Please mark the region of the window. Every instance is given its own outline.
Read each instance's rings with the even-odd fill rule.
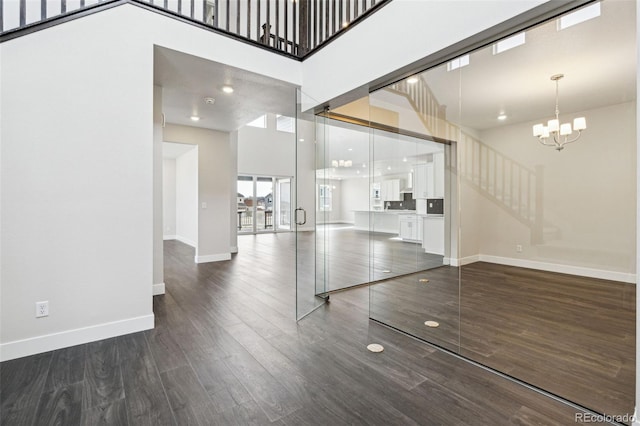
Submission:
[[[260,128],[266,128],[266,115],[262,115],[253,121],[247,124],[247,126],[255,127]]]
[[[467,54],[452,60],[447,63],[447,70],[450,71],[463,67],[469,64],[469,55]]]
[[[600,16],[600,3],[596,3],[592,5],[585,7],[567,15],[561,17],[558,22],[558,30],[562,30],[586,21]]]
[[[320,211],[332,211],[332,190],[330,185],[319,185],[318,190],[318,205]]]
[[[523,32],[513,36],[497,42],[493,46],[493,54],[495,55],[503,52],[518,46],[525,44],[525,33]]]
[[[291,117],[280,115],[276,115],[276,130],[291,133],[295,133],[295,123],[293,118]]]

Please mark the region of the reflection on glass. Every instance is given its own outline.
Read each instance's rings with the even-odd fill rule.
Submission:
[[[452,141],[444,156],[445,179],[444,234],[446,266],[370,286],[370,317],[448,349],[528,383],[599,412],[614,415],[633,414],[635,381],[635,301],[636,175],[636,2],[600,2],[602,15],[560,31],[555,20],[527,31],[522,43],[507,50],[490,47],[468,54],[464,67],[440,66],[371,94],[369,102],[383,124]],[[560,101],[560,122],[571,122],[577,117],[585,117],[589,125],[579,140],[559,152],[539,144],[532,134],[532,126],[555,117],[555,92],[549,76],[565,73]],[[401,268],[406,257],[374,245],[372,256],[375,275]],[[391,192],[396,203],[395,184],[386,184],[381,174],[398,166],[399,156],[390,155],[388,164],[374,164],[375,172],[380,174],[381,193]],[[440,167],[434,160],[425,168],[414,163],[414,178]],[[374,159],[385,144],[374,140]],[[595,72],[603,64],[615,64],[605,73]]]

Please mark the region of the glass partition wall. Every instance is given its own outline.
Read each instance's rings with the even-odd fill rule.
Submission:
[[[396,185],[387,182],[402,176],[383,175],[404,162],[412,164],[414,199],[426,177],[427,203],[443,198],[443,218],[429,216],[430,208],[422,221],[423,242],[402,253],[380,244],[376,232],[385,228],[372,213],[370,267],[373,282],[410,264],[418,271],[370,285],[370,314],[371,318],[589,409],[629,422],[634,409],[635,370],[636,172],[636,3],[632,1],[602,1],[535,27],[374,92],[369,97],[371,121],[430,136],[435,142],[415,142],[413,156],[400,151],[406,138],[372,131],[372,187],[395,194]],[[422,255],[443,252],[439,267],[427,269],[439,259]],[[415,236],[406,224],[399,234]],[[444,167],[444,188],[436,180]],[[443,234],[443,243],[427,240]],[[428,152],[439,141],[440,151]],[[407,202],[402,195],[392,203]]]

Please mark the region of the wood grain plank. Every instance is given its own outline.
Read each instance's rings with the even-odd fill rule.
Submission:
[[[83,426],[126,426],[130,424],[127,416],[126,403],[124,399],[122,399],[105,405],[97,406],[89,409],[83,408],[81,424]]]
[[[1,401],[0,410],[3,420],[10,424],[32,424],[47,377],[52,357],[52,352],[45,353],[4,362],[0,366],[0,397]]]
[[[83,404],[84,408],[89,409],[100,406],[107,406],[115,402],[124,398],[124,391],[117,347],[116,339],[113,338],[88,344],[85,365],[85,374]],[[116,408],[110,408],[111,411]]]
[[[174,417],[158,371],[145,337],[144,332],[118,337],[118,346],[121,357],[121,367],[127,404],[128,417],[132,424],[143,426],[166,425],[173,425],[177,423]]]
[[[53,352],[51,364],[44,390],[46,392],[51,391],[63,386],[67,386],[84,380],[86,349],[86,345],[79,345],[61,349]]]
[[[57,386],[52,390],[42,394],[37,411],[35,425],[58,425],[63,426],[79,425],[81,421],[82,411],[83,382],[76,382],[76,383],[64,386]]]
[[[181,366],[161,373],[161,379],[167,394],[168,399],[176,419],[178,425],[188,424],[201,425],[209,425],[213,416],[210,409],[210,401],[207,393],[190,366]]]

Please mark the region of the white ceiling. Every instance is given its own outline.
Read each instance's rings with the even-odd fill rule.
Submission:
[[[167,122],[224,131],[233,131],[267,112],[291,116],[295,115],[295,99],[296,87],[282,81],[161,47],[156,47],[154,51],[154,84],[163,87],[163,110]],[[224,93],[221,88],[226,85],[234,87],[234,92],[230,94]],[[204,97],[211,97],[215,99],[213,106],[204,103]],[[193,115],[201,116],[201,121],[195,122],[189,118]]]
[[[447,119],[466,127],[481,130],[499,126],[535,120],[550,119],[555,110],[555,83],[550,80],[551,75],[562,73],[566,76],[560,82],[560,114],[576,112],[634,100],[636,96],[636,56],[635,0],[606,0],[601,2],[601,16],[560,31],[555,20],[527,31],[525,44],[494,56],[491,45],[471,54],[468,66],[449,72],[445,65],[422,73],[441,105],[447,105]],[[503,122],[498,121],[497,117],[502,111],[509,117]]]
[[[602,16],[561,31],[557,30],[556,20],[526,31],[526,44],[493,56],[491,46],[472,53],[469,65],[451,73],[443,66],[421,73],[442,105],[447,105],[447,119],[465,127],[479,130],[528,121],[547,121],[554,112],[555,85],[548,77],[561,72],[566,76],[560,83],[560,113],[570,113],[635,100],[636,86],[635,0],[604,0],[601,4]],[[163,86],[163,109],[168,122],[227,131],[233,131],[267,112],[294,116],[296,88],[284,82],[160,47],[155,48],[155,84]],[[434,149],[429,144],[408,142],[401,137],[376,135],[375,158],[385,158],[374,163],[371,171],[361,167],[369,158],[369,134],[354,126],[338,125],[331,128],[327,136],[330,143],[323,154],[327,160],[352,160],[353,168],[330,168],[320,164],[319,172],[336,179],[383,174],[407,173],[416,162],[424,161],[424,155]],[[371,95],[373,105],[376,97],[389,104],[394,98],[377,93]],[[221,89],[223,85],[233,85],[234,94],[224,94]],[[210,106],[203,103],[206,96],[216,98],[215,104]],[[508,119],[500,122],[496,116],[503,111]],[[188,118],[197,114],[203,118],[197,123]]]
[[[370,129],[333,120],[328,120],[328,124],[324,134],[324,142],[321,137],[317,142],[316,160],[318,177],[326,179],[342,179],[358,177],[405,175],[412,171],[414,164],[427,162],[431,154],[444,151],[442,144],[376,130],[370,132]],[[343,160],[352,162],[352,167],[333,167],[332,160],[338,161]],[[371,148],[376,161],[370,162]]]
[[[163,158],[170,159],[174,159],[195,148],[197,145],[185,144],[181,143],[163,142]]]

